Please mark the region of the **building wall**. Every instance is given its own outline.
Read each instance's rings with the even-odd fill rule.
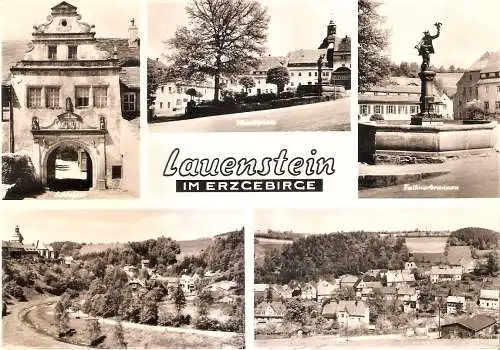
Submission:
[[[487,113],[492,114],[500,115],[500,77],[495,79],[480,79],[478,82],[478,92],[479,94],[478,98],[481,102],[483,107]]]
[[[384,118],[384,120],[410,120],[412,115],[418,113],[419,109],[419,105],[412,103],[387,103],[381,102],[377,103],[373,102],[367,102],[360,100],[359,103],[359,113],[363,121],[364,120],[369,120],[370,116],[374,114],[381,114]]]
[[[471,71],[469,72],[465,72],[457,83],[457,91],[454,96],[453,103],[454,113],[453,111],[454,118],[460,120],[464,119],[465,115],[465,109],[466,103],[475,99],[478,99],[477,83],[480,77],[479,71]]]
[[[483,308],[495,309],[495,310],[499,308],[499,302],[498,300],[488,299],[480,299],[480,304],[479,306]]]
[[[204,95],[199,98],[195,97],[194,101],[203,100],[213,100],[214,90],[213,85],[207,84],[178,85],[174,82],[170,82],[158,88],[156,92],[156,98],[154,108],[154,113],[159,116],[171,116],[184,113],[187,106],[187,102],[191,100],[191,97],[185,93],[188,89],[193,88],[197,91],[202,93]]]
[[[111,183],[112,165],[122,165],[122,159],[120,151],[121,102],[118,69],[102,71],[100,75],[95,71],[82,72],[61,70],[56,73],[47,74],[34,72],[28,75],[23,72],[12,72],[12,88],[18,103],[13,106],[14,122],[15,152],[29,154],[38,173],[40,173],[43,165],[38,157],[40,151],[36,150],[38,146],[34,141],[32,133],[32,117],[38,117],[40,128],[47,127],[53,123],[57,116],[65,112],[66,98],[70,97],[74,107],[74,113],[80,115],[83,120],[83,125],[98,129],[100,117],[105,117],[107,130],[106,139],[106,166],[107,182]],[[89,96],[89,107],[83,107],[79,108],[75,106],[75,86],[91,86]],[[107,102],[104,108],[93,107],[92,88],[96,86],[107,86]],[[27,98],[28,87],[42,87],[42,108],[29,108]],[[46,87],[60,87],[59,100],[59,108],[45,108],[45,95]]]

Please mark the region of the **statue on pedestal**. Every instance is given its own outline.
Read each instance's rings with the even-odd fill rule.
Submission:
[[[435,53],[434,48],[432,42],[435,39],[439,37],[442,24],[440,21],[434,24],[437,28],[437,32],[435,35],[431,35],[429,31],[424,31],[424,37],[420,41],[415,47],[418,51],[419,55],[422,56],[423,61],[421,66],[421,70],[424,71],[429,68],[430,64],[430,54]]]

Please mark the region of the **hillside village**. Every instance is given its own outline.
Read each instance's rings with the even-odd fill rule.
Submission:
[[[295,334],[342,334],[353,336],[370,333],[377,334],[403,333],[407,336],[435,336],[444,338],[467,337],[491,337],[497,334],[500,296],[497,258],[498,232],[475,228],[467,228],[452,232],[360,233],[335,233],[324,235],[295,235],[291,232],[284,236],[271,231],[256,233],[256,251],[265,250],[264,256],[256,256],[256,279],[254,287],[255,314],[254,320],[257,337],[285,337]],[[351,253],[346,257],[345,251],[336,251],[331,244],[336,241],[338,246],[357,234],[362,248],[356,252],[356,241],[351,241]],[[370,250],[372,245],[383,256],[392,248],[397,259],[372,259]],[[328,273],[322,266],[333,263],[331,270],[344,271],[358,271],[358,273]],[[271,243],[272,237],[278,237],[285,242],[279,248]],[[301,254],[308,265],[295,264]],[[362,268],[370,265],[371,259],[374,268]]]
[[[95,344],[109,348],[120,348],[115,336],[115,328],[108,326],[109,321],[122,323],[130,345],[144,346],[133,326],[126,325],[135,323],[150,327],[172,327],[206,331],[208,335],[193,335],[187,340],[178,339],[179,343],[187,342],[190,347],[210,348],[228,346],[236,349],[243,341],[243,325],[244,299],[243,230],[218,235],[212,238],[185,242],[162,237],[145,241],[113,244],[84,244],[69,242],[54,242],[50,244],[25,244],[20,228],[16,227],[12,239],[2,242],[3,321],[19,316],[10,314],[24,303],[36,303],[37,307],[25,317],[27,322],[43,328],[48,335],[60,341],[81,345]],[[98,320],[100,331],[88,338],[86,330],[94,320]],[[160,337],[149,342],[156,347],[165,347],[166,338]],[[227,331],[228,337],[211,338],[210,331]],[[186,246],[186,252],[181,252],[182,246]]]

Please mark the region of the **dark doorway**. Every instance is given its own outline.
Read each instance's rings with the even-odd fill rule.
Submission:
[[[65,144],[54,149],[47,159],[47,184],[50,190],[55,191],[88,191],[93,185],[92,161],[89,154],[82,148],[78,146],[70,144]]]

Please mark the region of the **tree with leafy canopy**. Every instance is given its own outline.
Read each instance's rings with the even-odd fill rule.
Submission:
[[[191,100],[195,99],[194,98],[197,94],[197,90],[193,88],[190,88],[186,90],[186,94],[191,97]]]
[[[99,319],[91,318],[93,319],[88,319],[86,323],[86,332],[89,345],[93,346],[102,335],[100,324],[98,320]]]
[[[259,58],[265,51],[269,18],[267,11],[258,0],[191,0],[185,9],[191,26],[179,28],[175,33],[174,37],[166,42],[168,46],[174,52],[167,57],[179,77],[193,80],[205,80],[206,75],[214,77],[214,101],[218,101],[221,88],[221,80],[222,76],[229,78],[243,74],[258,66]]]
[[[65,293],[60,297],[55,306],[54,314],[54,318],[57,328],[59,336],[66,333],[69,328],[69,314],[67,309],[70,304],[70,300],[69,295]]]
[[[122,349],[127,348],[127,344],[125,341],[124,332],[122,324],[120,320],[118,320],[115,324],[113,328],[113,333],[112,335],[114,347],[117,348]]]
[[[498,272],[499,268],[498,264],[497,257],[496,253],[492,252],[490,252],[487,256],[486,269],[487,273],[492,276],[496,274]]]
[[[306,308],[301,299],[297,298],[294,298],[286,301],[286,310],[285,319],[299,324],[304,325],[306,321]]]
[[[248,90],[256,86],[255,81],[252,77],[248,76],[242,76],[239,80],[239,84],[241,85],[245,88],[245,92],[249,93],[248,92]]]
[[[377,10],[379,3],[374,0],[358,0],[358,66],[358,84],[360,93],[366,91],[372,86],[375,85],[386,78],[389,74],[390,70],[390,61],[384,53],[388,45],[387,32],[380,28],[382,19]]]
[[[180,284],[179,283],[173,295],[175,307],[177,311],[177,312],[179,315],[184,308],[186,304],[186,299],[184,293]]]
[[[144,297],[142,301],[142,306],[140,314],[140,323],[143,324],[156,325],[158,320],[158,306],[157,302],[155,298],[155,292],[150,290]]]
[[[284,86],[290,82],[290,78],[289,73],[286,67],[280,66],[276,67],[273,67],[267,71],[266,83],[273,84],[277,86],[277,90],[278,94],[282,92],[284,90]]]

